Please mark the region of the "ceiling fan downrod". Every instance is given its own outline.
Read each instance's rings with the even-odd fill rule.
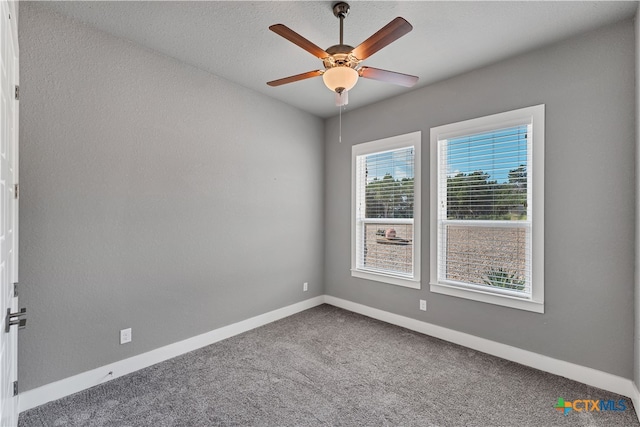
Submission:
[[[339,44],[343,46],[343,23],[344,19],[348,16],[350,9],[349,3],[344,2],[338,2],[333,7],[333,13],[340,21],[340,35]]]

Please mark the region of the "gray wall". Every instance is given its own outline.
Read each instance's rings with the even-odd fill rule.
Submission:
[[[325,284],[326,294],[424,321],[628,378],[633,378],[635,183],[635,63],[633,22],[626,21],[417,90],[389,100],[344,114],[342,118],[342,144],[338,143],[338,118],[326,122],[326,207]],[[352,144],[419,130],[423,132],[422,176],[424,184],[422,202],[422,277],[429,278],[429,131],[430,127],[542,103],[546,104],[545,239],[545,314],[539,314],[431,293],[426,278],[420,291],[350,277],[350,161]],[[428,312],[420,312],[418,301],[428,299]],[[357,87],[350,96],[358,97]]]
[[[26,390],[203,333],[228,324],[322,294],[323,236],[323,120],[174,60],[39,9],[37,5],[27,2],[20,4],[21,92],[20,300],[29,310],[29,326],[20,333],[19,352],[21,389]],[[133,327],[133,343],[119,346],[119,329]],[[302,293],[302,282],[309,281],[310,291]]]
[[[343,144],[337,143],[338,118],[322,121],[283,104],[166,57],[44,11],[28,1],[20,6],[21,90],[21,304],[29,308],[29,327],[20,333],[20,380],[23,391],[168,344],[262,313],[325,293],[629,378],[633,377],[633,298],[635,202],[634,28],[631,22],[621,23],[343,115]],[[427,279],[419,291],[349,277],[350,144],[421,130],[426,150],[429,127],[540,103],[547,104],[546,203],[546,313],[542,315],[429,293]],[[429,276],[429,185],[423,191],[423,278]],[[133,327],[133,343],[119,346],[118,330]],[[423,176],[428,180],[428,150],[423,151]],[[427,313],[417,311],[420,298],[430,301]],[[302,281],[310,281],[310,292],[301,293]]]

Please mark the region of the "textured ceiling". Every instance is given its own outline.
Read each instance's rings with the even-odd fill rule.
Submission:
[[[266,86],[267,81],[322,68],[322,61],[267,29],[274,23],[284,24],[324,49],[338,43],[339,21],[332,14],[333,2],[325,1],[250,2],[246,1],[164,2],[115,1],[111,2],[51,1],[42,3],[46,7],[109,33],[132,41],[246,87],[255,90],[321,117],[328,117],[338,113],[333,95],[324,85],[320,77],[276,87]],[[533,1],[523,2],[387,2],[351,1],[351,12],[345,21],[345,43],[356,46],[398,15],[413,24],[414,30],[367,59],[364,65],[420,76],[414,89],[589,30],[633,16],[638,5],[636,1],[572,2]],[[352,109],[412,90],[376,81],[361,79],[350,92],[348,109]]]

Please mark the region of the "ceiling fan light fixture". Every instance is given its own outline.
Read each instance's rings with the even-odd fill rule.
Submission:
[[[330,68],[325,71],[322,76],[325,84],[330,90],[339,93],[352,89],[358,81],[359,74],[355,69],[345,66],[335,66],[337,67]]]

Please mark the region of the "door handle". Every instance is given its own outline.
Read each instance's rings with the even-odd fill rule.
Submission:
[[[18,325],[20,329],[26,327],[27,318],[20,318],[26,316],[26,308],[22,308],[19,312],[15,313],[11,313],[11,311],[8,307],[5,322],[5,331],[7,334],[10,330],[10,327],[14,325]]]

